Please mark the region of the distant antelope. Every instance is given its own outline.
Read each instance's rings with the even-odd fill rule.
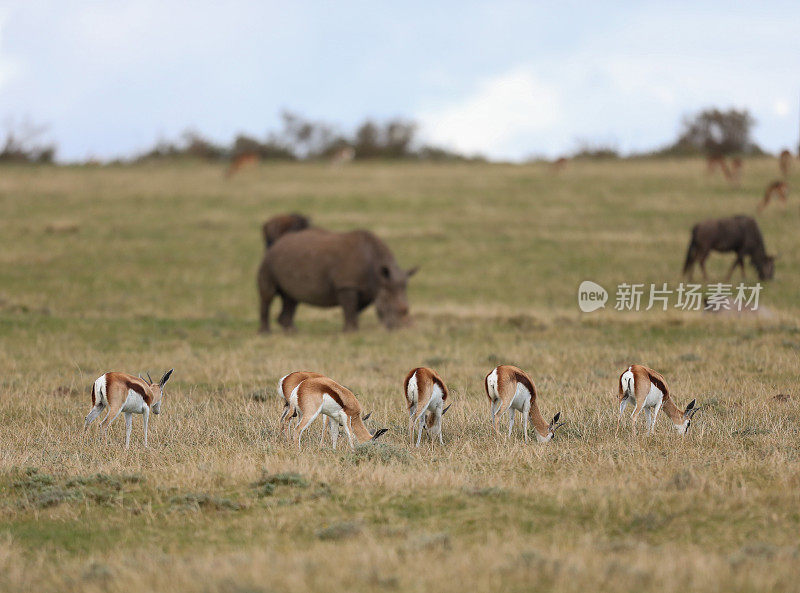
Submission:
[[[727,180],[732,181],[733,177],[732,173],[728,165],[724,155],[709,155],[707,158],[707,174],[713,174],[716,169],[719,169]]]
[[[788,150],[783,150],[779,156],[779,168],[783,177],[785,178],[788,177],[792,158],[791,152]]]
[[[331,156],[330,160],[332,165],[338,166],[353,161],[356,155],[355,149],[349,146],[344,146],[344,147],[337,149]]]
[[[644,409],[647,425],[647,432],[651,435],[659,410],[663,407],[679,434],[685,434],[688,430],[693,416],[699,408],[695,407],[696,400],[692,400],[684,410],[679,409],[672,399],[663,376],[651,369],[638,364],[631,366],[620,375],[619,382],[619,415],[617,425],[618,432],[623,413],[629,403],[635,403],[635,408],[631,417],[633,434],[636,435],[636,422],[640,414]]]
[[[730,180],[735,186],[739,186],[741,183],[741,179],[743,168],[743,162],[742,158],[738,157],[734,157],[731,162],[730,176],[731,174]]]
[[[326,377],[304,379],[294,390],[291,397],[295,399],[300,420],[295,430],[295,436],[300,450],[302,434],[315,419],[321,414],[329,417],[333,449],[337,444],[339,426],[343,427],[351,448],[354,449],[353,436],[361,443],[376,440],[389,429],[383,428],[372,433],[366,426],[362,417],[362,408],[356,397],[349,389]]]
[[[239,171],[244,168],[258,163],[260,159],[258,154],[253,152],[247,152],[235,156],[231,162],[225,173],[225,179],[230,178]]]
[[[519,410],[522,414],[524,440],[527,444],[528,439],[527,430],[529,417],[533,425],[538,441],[542,444],[553,439],[556,431],[563,423],[557,424],[561,416],[560,412],[556,413],[549,425],[543,418],[538,408],[536,387],[528,374],[516,367],[508,365],[501,365],[492,370],[485,378],[485,389],[490,402],[492,423],[494,431],[499,434],[497,427],[497,416],[509,412],[509,436],[511,436],[514,424],[515,412]]]
[[[94,382],[92,390],[92,408],[86,417],[84,431],[96,419],[105,408],[110,408],[100,425],[106,435],[110,426],[120,413],[125,413],[126,429],[125,449],[129,447],[133,414],[142,414],[144,427],[144,446],[148,447],[148,427],[149,413],[159,414],[164,394],[163,390],[174,369],[171,369],[164,374],[158,384],[153,383],[148,372],[148,380],[124,373],[114,372],[105,373]]]
[[[404,392],[409,414],[409,432],[410,444],[414,443],[414,428],[418,425],[419,432],[415,446],[420,447],[423,429],[427,431],[433,439],[438,436],[440,444],[443,444],[442,433],[442,418],[451,404],[444,408],[444,403],[448,397],[448,390],[442,378],[432,369],[424,367],[418,367],[409,372],[404,381]]]
[[[757,207],[757,211],[760,212],[764,210],[771,200],[773,196],[777,197],[785,205],[787,201],[788,186],[785,180],[775,180],[767,186],[762,200]]]
[[[551,163],[550,168],[553,173],[559,173],[566,168],[568,163],[568,159],[564,157],[560,157]]]

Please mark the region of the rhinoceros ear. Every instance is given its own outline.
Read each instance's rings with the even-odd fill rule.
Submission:
[[[419,270],[419,266],[415,266],[415,267],[409,269],[406,273],[407,277],[409,278],[416,274]]]

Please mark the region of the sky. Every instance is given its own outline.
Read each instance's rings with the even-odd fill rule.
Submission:
[[[755,140],[770,152],[797,146],[800,121],[800,2],[602,2],[414,1],[202,1],[142,0],[81,2],[0,0],[0,134],[26,121],[48,126],[47,137],[59,145],[59,160],[126,157],[151,147],[158,139],[176,139],[189,128],[226,144],[240,131],[261,137],[280,128],[280,112],[288,109],[309,118],[334,123],[347,133],[362,120],[401,117],[416,121],[425,142],[501,160],[520,160],[536,156],[556,157],[575,150],[579,144],[612,145],[625,153],[661,147],[676,137],[683,116],[709,106],[747,108],[756,117]]]

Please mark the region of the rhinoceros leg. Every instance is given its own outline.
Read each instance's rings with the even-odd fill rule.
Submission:
[[[295,329],[293,321],[298,302],[284,294],[281,295],[282,301],[282,309],[278,317],[278,322],[285,331],[294,331]]]
[[[276,287],[267,270],[263,267],[259,270],[258,281],[258,285],[260,300],[260,327],[259,331],[262,333],[268,333],[270,330],[270,320],[269,318],[271,305],[276,293]]]
[[[343,310],[344,318],[344,331],[354,331],[358,329],[358,313],[359,309],[358,304],[358,293],[356,289],[339,289],[337,292],[337,298],[339,303]]]

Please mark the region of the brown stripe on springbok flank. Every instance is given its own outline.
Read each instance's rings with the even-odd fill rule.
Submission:
[[[125,380],[125,383],[128,389],[132,390],[140,394],[147,405],[150,406],[152,402],[152,396],[150,392],[142,385],[137,382],[130,380]]]
[[[337,404],[341,406],[343,410],[346,408],[341,397],[337,392],[329,387],[325,386],[322,391],[323,395],[329,395]]]
[[[494,370],[489,372],[485,377],[484,381],[485,391],[490,401],[493,401],[491,395],[489,394],[488,383],[488,378],[495,369]]]
[[[661,391],[664,396],[670,396],[669,391],[662,377],[658,374],[648,368],[647,373],[649,378],[652,383]]]
[[[517,381],[518,382],[523,384],[529,392],[533,400],[536,396],[536,390],[534,385],[532,381],[523,371],[519,370],[515,370],[514,375]]]

